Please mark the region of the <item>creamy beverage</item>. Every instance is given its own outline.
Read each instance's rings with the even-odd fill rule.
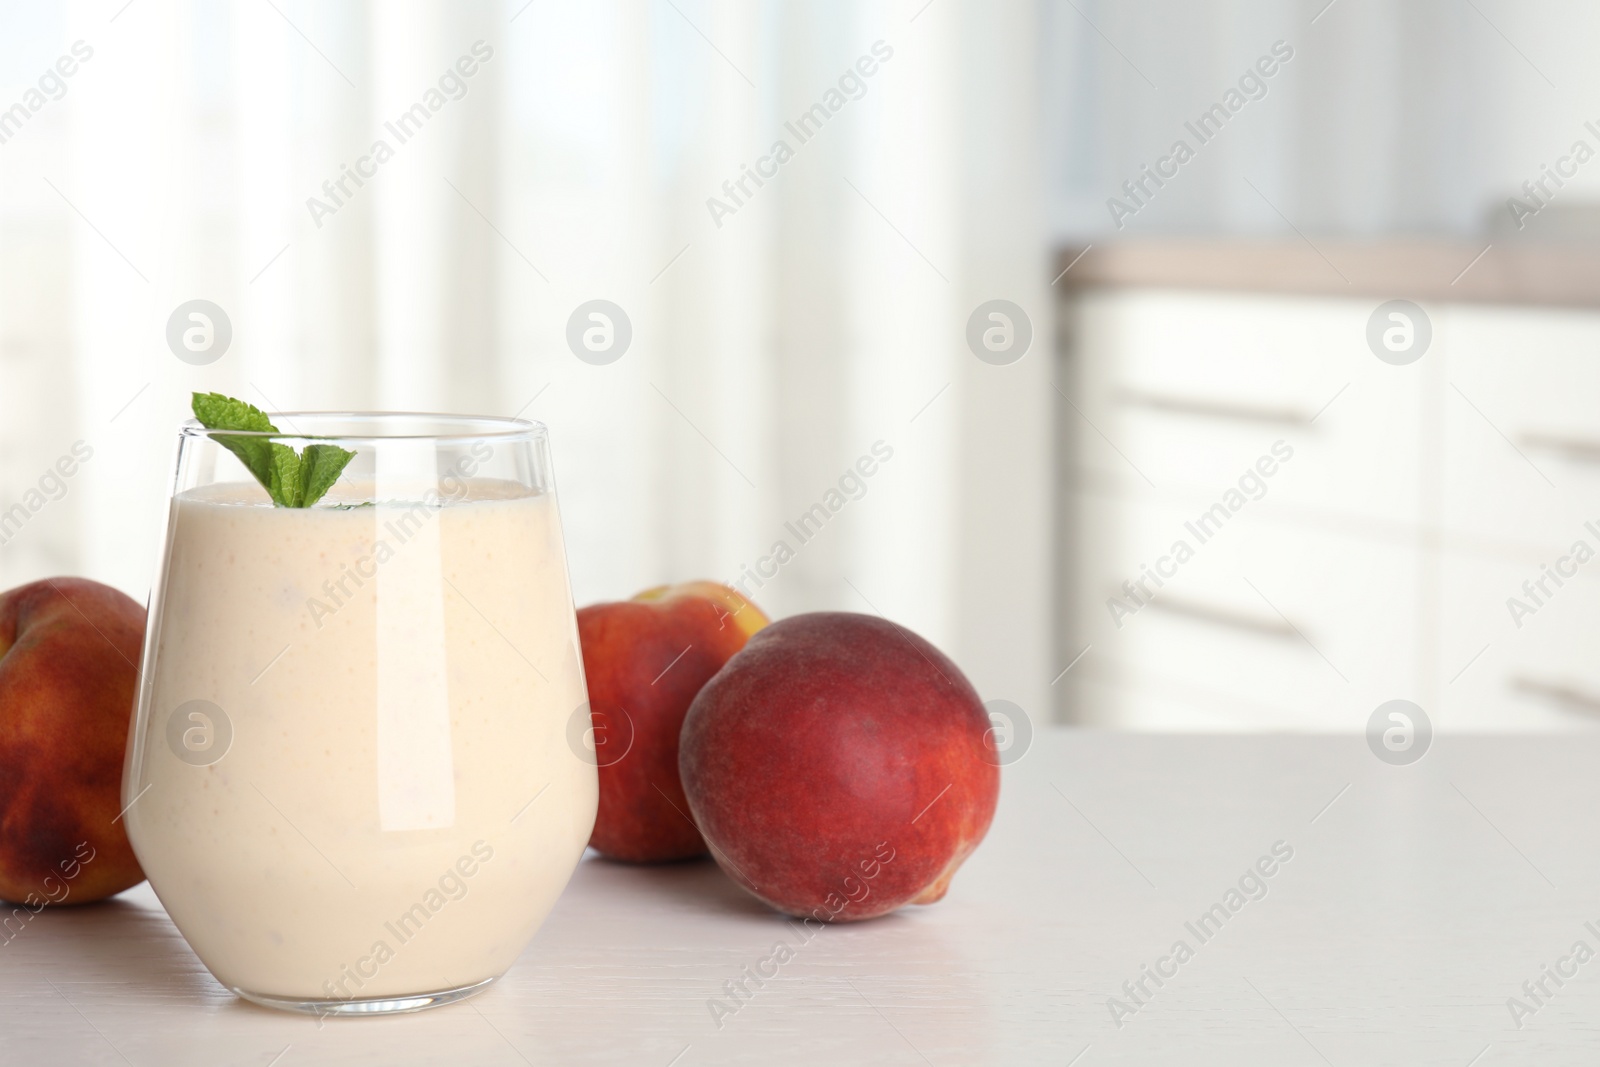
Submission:
[[[380,465],[376,482],[340,482],[314,507],[274,507],[258,484],[228,481],[187,490],[173,500],[162,586],[156,591],[141,717],[130,749],[125,822],[139,859],[174,922],[215,977],[234,990],[265,1001],[362,1001],[462,989],[502,975],[527,944],[570,877],[591,833],[597,802],[596,772],[568,740],[586,694],[557,509],[553,496],[504,479],[463,479],[447,500],[385,479]]]

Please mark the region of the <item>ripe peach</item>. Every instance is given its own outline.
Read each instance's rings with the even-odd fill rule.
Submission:
[[[813,613],[780,620],[756,634],[700,692],[690,707],[680,739],[680,770],[689,806],[714,855],[733,880],[779,911],[829,921],[855,921],[881,915],[908,902],[931,903],[943,898],[955,870],[983,839],[998,799],[999,769],[988,718],[977,693],[953,663],[926,640],[882,618],[845,613]]]
[[[119,818],[124,753],[138,677],[137,667],[145,626],[145,609],[121,592],[91,580],[55,577],[0,593],[0,898],[34,908],[45,903],[86,903],[112,895],[144,880]]]
[[[578,611],[577,619],[593,719],[600,788],[598,812],[589,844],[608,857],[635,862],[675,860],[705,854],[705,843],[691,820],[678,773],[678,739],[684,716],[697,691],[769,620],[736,591],[712,582],[695,582],[647,590],[630,601],[593,604]]]

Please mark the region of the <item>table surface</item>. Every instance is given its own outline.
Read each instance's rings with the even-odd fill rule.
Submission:
[[[1419,763],[1395,768],[1374,758],[1361,737],[1157,736],[1045,731],[1006,771],[995,826],[941,903],[858,924],[826,928],[802,946],[792,927],[744,894],[707,861],[641,869],[588,858],[538,935],[506,978],[472,1001],[410,1016],[324,1021],[257,1008],[233,998],[203,970],[146,885],[104,904],[42,913],[0,951],[0,1063],[117,1065],[500,1064],[1052,1064],[1415,1064],[1594,1063],[1600,1044],[1600,963],[1571,955],[1577,941],[1600,952],[1600,852],[1584,842],[1600,808],[1600,738],[1439,737]],[[780,939],[798,946],[794,958],[719,1027],[707,1004]],[[1278,844],[1293,855],[1258,882],[1246,874]],[[1237,907],[1219,927],[1190,928],[1216,904]],[[1158,987],[1143,968],[1167,972]]]

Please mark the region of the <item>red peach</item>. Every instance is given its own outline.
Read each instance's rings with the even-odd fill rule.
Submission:
[[[678,742],[683,719],[695,694],[768,619],[736,591],[713,582],[693,582],[645,591],[630,601],[594,604],[577,611],[577,618],[595,734],[600,790],[598,810],[590,845],[608,857],[635,862],[667,861],[705,854],[705,843],[691,819],[678,774]]]
[[[144,880],[118,815],[124,754],[138,678],[137,666],[145,627],[145,610],[119,590],[76,577],[40,580],[0,594],[0,898],[22,904],[91,902],[118,893]]]
[[[857,921],[886,913],[908,902],[931,903],[943,898],[954,872],[984,837],[996,807],[1000,774],[988,717],[976,691],[951,661],[924,639],[884,619],[848,613],[813,613],[780,620],[756,634],[698,694],[685,718],[679,756],[681,777],[692,813],[719,864],[739,884],[779,911],[831,921]]]

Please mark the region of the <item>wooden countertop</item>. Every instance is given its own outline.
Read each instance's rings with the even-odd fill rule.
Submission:
[[[1518,241],[1507,237],[1470,242],[1440,239],[1362,241],[1315,237],[1285,241],[1117,239],[1100,244],[1062,248],[1055,259],[1056,288],[1070,292],[1098,287],[1166,287],[1312,295],[1406,298],[1417,300],[1543,305],[1590,308],[1600,307],[1600,242]]]
[[[1594,1062],[1600,1052],[1600,961],[1588,961],[1536,1005],[1522,989],[1582,942],[1600,951],[1600,852],[1586,840],[1600,809],[1600,738],[1439,737],[1419,763],[1396,767],[1375,759],[1362,737],[1154,736],[1047,730],[1006,774],[994,830],[938,905],[822,931],[718,1029],[707,1006],[741,970],[796,933],[704,862],[643,869],[587,859],[541,932],[505,979],[471,1001],[411,1016],[325,1021],[256,1008],[231,997],[201,967],[146,886],[104,904],[42,913],[0,950],[0,1063],[294,1067],[317,1064],[627,1064],[679,1067],[713,1064],[1098,1065],[1109,1064],[1473,1064]],[[1281,842],[1264,889],[1202,940],[1189,928]],[[1169,973],[1117,1027],[1108,1003],[1149,964]],[[1192,959],[1162,963],[1178,939],[1192,947]],[[1534,1009],[1514,1026],[1508,997]]]

